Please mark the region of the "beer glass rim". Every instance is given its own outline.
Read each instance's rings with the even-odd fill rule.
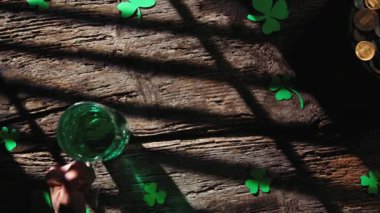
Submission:
[[[83,156],[78,156],[74,153],[70,152],[65,140],[63,138],[62,131],[64,127],[64,123],[66,118],[70,115],[71,110],[75,108],[88,105],[89,106],[95,106],[105,110],[104,111],[109,118],[115,132],[117,131],[117,128],[116,119],[114,115],[114,110],[107,106],[100,103],[89,101],[80,101],[82,102],[77,102],[68,107],[63,113],[60,118],[58,122],[57,133],[57,141],[61,149],[69,156],[77,160],[94,161],[102,160],[103,158],[102,154],[99,156],[94,158],[90,158]]]

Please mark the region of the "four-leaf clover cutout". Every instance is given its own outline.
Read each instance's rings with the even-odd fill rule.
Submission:
[[[369,172],[369,176],[364,175],[360,177],[362,187],[363,186],[368,186],[368,190],[367,188],[368,194],[373,194],[377,195],[378,191],[378,184],[379,184],[378,180],[380,176],[380,174],[378,171],[370,170]]]
[[[31,8],[36,8],[37,6],[39,10],[45,10],[49,8],[49,4],[46,2],[44,1],[46,0],[27,0],[27,2]]]
[[[140,9],[141,8],[148,8],[152,7],[156,4],[155,0],[127,0],[129,1],[122,2],[118,4],[117,9],[121,12],[121,16],[124,18],[128,18],[135,14],[137,10],[137,19],[140,20],[142,19],[142,15]]]
[[[246,17],[253,22],[264,21],[263,28],[262,26],[262,31],[265,35],[269,35],[273,32],[278,31],[281,29],[280,24],[278,20],[284,20],[289,17],[288,16],[289,14],[286,1],[284,0],[277,0],[277,1],[273,6],[273,0],[252,0],[252,7],[259,12],[263,14],[264,15],[259,16],[255,16],[251,14],[250,14]]]
[[[147,194],[144,196],[144,200],[147,204],[147,205],[151,207],[155,205],[155,203],[162,204],[165,202],[166,196],[166,192],[164,191],[157,191],[157,184],[155,183],[149,183],[144,186],[144,190]]]
[[[294,89],[290,86],[293,79],[289,76],[285,76],[282,78],[278,76],[274,76],[270,85],[270,89],[272,92],[276,92],[275,96],[276,100],[280,101],[287,100],[291,99],[293,95],[292,93],[296,94],[299,98],[300,106],[301,109],[304,109],[304,101],[301,94]]]
[[[254,179],[247,179],[245,182],[245,186],[249,189],[250,193],[256,195],[259,191],[259,187],[263,193],[269,193],[270,190],[271,178],[267,177],[265,177],[266,173],[266,170],[264,169],[257,169],[252,171],[250,173],[253,178]]]
[[[18,134],[16,129],[11,129],[7,127],[2,127],[0,131],[0,137],[1,141],[0,142],[5,144],[5,148],[10,152],[17,146],[17,144],[15,140],[18,138]]]

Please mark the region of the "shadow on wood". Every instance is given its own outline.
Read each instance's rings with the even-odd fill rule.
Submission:
[[[128,145],[127,151],[114,160],[103,162],[109,173],[119,189],[119,194],[117,200],[113,201],[119,205],[124,212],[193,212],[192,207],[187,202],[184,195],[179,190],[173,181],[160,165],[158,161],[147,153],[145,149],[142,145]],[[165,203],[161,205],[156,203],[156,206],[150,208],[144,201],[144,196],[146,193],[144,190],[144,186],[153,182],[157,183],[158,191],[162,190],[166,191],[167,195]]]

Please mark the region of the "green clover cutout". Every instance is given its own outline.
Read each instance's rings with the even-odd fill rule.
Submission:
[[[147,204],[148,206],[153,207],[157,201],[158,204],[162,204],[165,202],[166,196],[166,192],[164,191],[157,191],[157,184],[155,183],[149,183],[144,186],[144,190],[147,194],[144,196],[144,200]]]
[[[269,193],[270,190],[271,178],[267,177],[265,177],[266,173],[266,170],[264,169],[256,169],[250,173],[253,178],[254,179],[248,179],[245,181],[245,185],[250,191],[250,193],[256,195],[259,191],[259,187],[263,193]]]
[[[10,152],[17,146],[17,144],[15,140],[18,138],[18,134],[16,129],[11,129],[10,131],[8,127],[2,127],[2,128],[0,131],[0,139],[2,139],[0,143],[4,143],[5,144],[5,148]]]
[[[142,14],[140,8],[149,8],[153,7],[156,3],[155,0],[131,0],[123,2],[122,2],[118,4],[117,9],[121,12],[121,16],[124,18],[128,18],[135,14],[136,13],[137,15],[137,19],[140,20],[142,19]]]
[[[30,5],[28,6],[32,8],[36,8],[36,7],[40,10],[45,10],[49,8],[49,4],[46,2],[44,1],[46,0],[27,0],[27,3]]]
[[[296,94],[298,96],[300,104],[300,108],[303,109],[304,109],[304,101],[301,94],[294,89],[290,86],[293,79],[289,76],[284,76],[282,79],[278,76],[274,76],[270,85],[270,88],[269,88],[272,92],[276,92],[275,97],[277,101],[289,100],[291,99],[293,95],[292,93]]]
[[[364,175],[360,177],[361,183],[361,185],[365,187],[368,186],[368,188],[367,190],[368,194],[372,194],[377,195],[378,193],[378,184],[379,184],[378,180],[380,176],[380,174],[378,171],[370,170],[369,172],[369,176]]]
[[[272,8],[273,2],[273,0],[252,0],[252,7],[259,12],[263,14],[264,15],[259,16],[255,16],[251,14],[249,14],[246,18],[253,22],[264,21],[263,27],[262,28],[262,32],[266,35],[268,35],[281,29],[280,24],[278,20],[284,20],[289,17],[288,16],[289,14],[287,4],[285,0],[277,0],[277,1]]]

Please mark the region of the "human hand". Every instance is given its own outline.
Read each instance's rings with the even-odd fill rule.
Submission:
[[[90,187],[95,178],[95,174],[93,169],[89,166],[82,162],[75,161],[60,167],[55,166],[50,169],[46,177],[47,183],[49,185],[51,198],[53,207],[55,213],[63,213],[67,212],[74,213],[84,213],[86,209],[85,193]]]

